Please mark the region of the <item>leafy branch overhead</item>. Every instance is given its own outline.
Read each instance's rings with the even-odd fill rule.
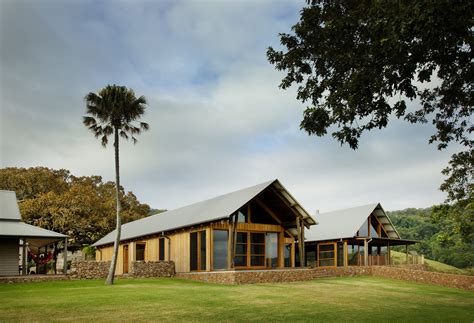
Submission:
[[[324,136],[333,127],[332,136],[342,144],[346,143],[353,149],[358,149],[360,135],[375,128],[381,129],[387,126],[391,117],[402,118],[412,123],[426,123],[431,121],[436,129],[428,142],[437,144],[438,149],[446,148],[450,142],[458,142],[472,152],[473,145],[472,134],[474,128],[471,118],[473,111],[473,58],[471,50],[473,43],[473,23],[474,1],[367,1],[311,0],[301,11],[300,21],[292,27],[292,34],[280,33],[281,50],[270,47],[267,52],[267,57],[277,70],[285,71],[286,75],[279,84],[283,90],[297,84],[297,99],[308,104],[300,126],[310,135]],[[472,153],[456,156],[471,164],[470,179],[472,184]],[[415,110],[407,107],[407,100],[414,101]],[[451,169],[446,169],[447,175],[451,175]]]

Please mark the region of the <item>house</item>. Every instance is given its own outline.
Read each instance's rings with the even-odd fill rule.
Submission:
[[[367,205],[320,214],[315,216],[318,222],[318,226],[312,226],[306,233],[305,247],[307,264],[316,267],[357,266],[390,265],[390,251],[392,246],[405,245],[408,254],[408,246],[418,242],[413,240],[406,240],[402,239],[388,216],[379,203]]]
[[[67,249],[67,236],[62,234],[31,225],[22,222],[15,192],[0,190],[0,276],[12,276],[22,274],[27,275],[27,248],[34,252],[42,248],[46,250],[48,245],[61,240],[65,241],[65,252]]]
[[[125,274],[129,272],[132,262],[170,260],[174,262],[177,274],[199,271],[213,271],[241,269],[265,269],[294,267],[295,241],[304,241],[304,230],[316,222],[283,186],[277,179],[173,210],[151,216],[122,225],[121,236],[117,261],[116,274]],[[114,230],[95,243],[97,261],[111,261],[115,234]],[[302,244],[299,254],[304,255],[304,244]],[[304,259],[300,258],[300,263],[304,263]]]

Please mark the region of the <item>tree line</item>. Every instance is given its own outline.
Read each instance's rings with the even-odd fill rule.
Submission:
[[[110,181],[104,182],[101,176],[74,176],[69,170],[63,169],[58,170],[42,167],[22,168],[11,167],[0,169],[0,189],[15,191],[19,202],[20,211],[24,222],[33,225],[68,235],[71,249],[80,249],[95,242],[106,234],[115,229],[116,201],[115,183]],[[148,205],[140,202],[132,192],[125,192],[121,186],[119,192],[122,209],[121,213],[124,223],[132,221],[148,216],[151,210]]]

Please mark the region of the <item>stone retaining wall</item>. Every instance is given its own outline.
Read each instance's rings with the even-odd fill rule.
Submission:
[[[109,261],[73,261],[71,265],[71,278],[76,279],[92,279],[105,278],[107,277],[111,262]]]
[[[137,261],[131,263],[131,268],[129,276],[136,277],[174,277],[175,273],[175,265],[173,261]]]
[[[409,281],[438,285],[448,287],[470,290],[474,290],[474,276],[451,274],[416,270],[409,268],[382,266],[374,266],[371,271],[373,276]]]
[[[424,270],[426,267],[419,265],[412,265],[408,266],[366,266],[335,267],[304,269],[296,268],[292,269],[254,270],[209,272],[176,273],[176,277],[212,283],[225,284],[232,284],[271,283],[282,282],[305,281],[325,277],[360,276],[373,276],[432,284],[461,289],[474,290],[474,276],[459,275],[431,272]]]
[[[18,283],[41,282],[50,281],[69,280],[70,276],[63,275],[59,274],[41,275],[31,274],[33,275],[4,277],[0,276],[0,284],[3,283]]]

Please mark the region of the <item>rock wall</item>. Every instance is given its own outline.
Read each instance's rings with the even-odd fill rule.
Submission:
[[[107,277],[109,268],[111,263],[110,261],[82,261],[73,261],[71,265],[71,278],[76,279],[92,279],[105,278]]]
[[[212,283],[225,284],[231,284],[272,283],[282,282],[305,281],[325,277],[360,276],[373,276],[439,285],[447,287],[458,288],[470,290],[474,290],[474,276],[470,276],[438,273],[426,271],[424,266],[420,265],[411,265],[409,266],[351,266],[346,268],[342,267],[312,268],[304,268],[265,270],[205,272],[177,273],[176,277]]]
[[[130,271],[129,276],[136,277],[174,277],[175,273],[175,265],[173,261],[137,261],[131,263],[131,267]]]
[[[408,268],[385,266],[374,266],[371,271],[373,276],[383,277],[387,278],[424,283],[438,285],[448,287],[470,290],[474,290],[474,276],[461,275],[417,270],[409,267]]]

